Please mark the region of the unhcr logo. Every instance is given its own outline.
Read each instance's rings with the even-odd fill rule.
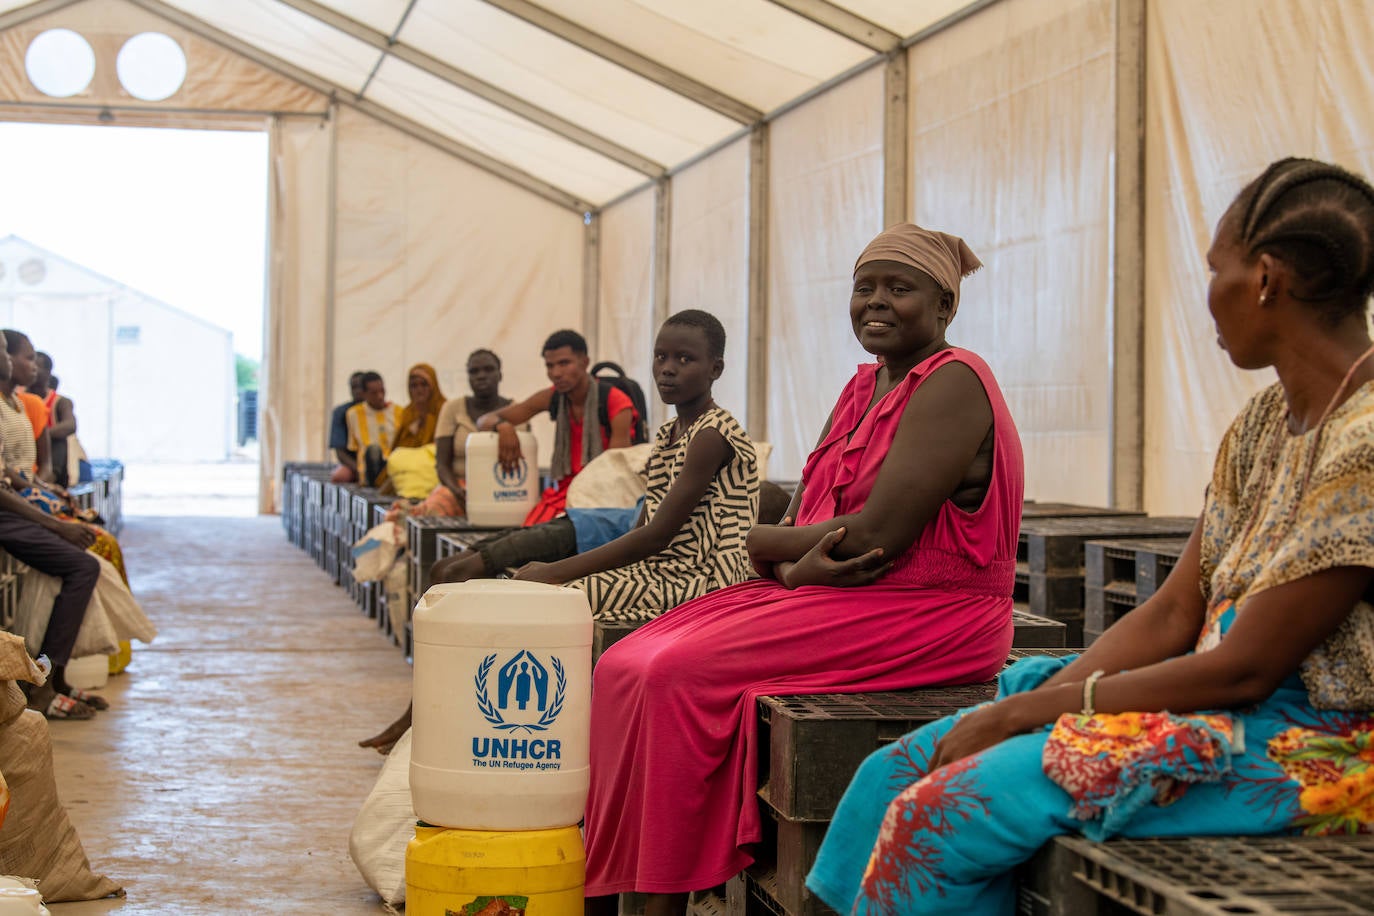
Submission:
[[[522,456],[517,465],[509,469],[503,466],[499,461],[493,465],[493,473],[496,485],[492,492],[492,497],[495,502],[523,502],[529,498],[529,492],[526,484],[528,477],[528,463]]]
[[[562,712],[567,684],[566,671],[560,659],[549,655],[548,667],[530,650],[520,650],[497,669],[498,653],[487,655],[478,667],[475,679],[477,709],[494,728],[509,733],[511,737],[472,736],[473,766],[525,770],[560,770],[561,743],[558,739],[518,738],[513,736],[522,731],[530,733],[547,731]],[[495,668],[495,698],[490,693],[493,668]]]
[[[491,672],[498,660],[498,653],[487,655],[479,666],[474,680],[478,710],[489,723],[498,729],[512,732],[525,731],[529,732],[546,731],[562,712],[567,682],[566,671],[560,659],[550,656],[550,666],[546,667],[530,650],[520,650],[497,669],[495,702],[490,693]]]
[[[528,476],[528,463],[522,456],[517,465],[511,468],[504,467],[498,460],[493,467],[493,474],[499,486],[507,488],[515,488],[523,486]]]

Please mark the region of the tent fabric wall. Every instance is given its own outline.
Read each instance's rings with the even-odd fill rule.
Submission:
[[[658,400],[651,384],[652,348],[655,333],[652,289],[654,256],[655,190],[645,189],[600,213],[600,224],[598,318],[598,340],[590,342],[593,360],[614,360],[643,386],[653,414],[653,405]]]
[[[749,139],[735,142],[674,176],[671,211],[669,300],[670,314],[694,307],[710,312],[722,321],[727,336],[726,369],[714,387],[714,399],[747,427],[748,331]]]
[[[265,394],[258,435],[261,449],[259,510],[270,513],[280,510],[280,469],[283,461],[323,458],[328,406],[325,399],[326,347],[329,301],[329,208],[332,176],[331,157],[335,122],[278,117],[272,124],[271,145],[269,304],[261,382]]]
[[[882,226],[883,121],[884,99],[882,69],[873,68],[778,118],[770,127],[769,152],[770,213],[768,338],[769,344],[767,423],[773,450],[768,474],[777,479],[797,479],[840,391],[859,363],[871,361],[855,340],[848,312],[854,259]]]
[[[1112,213],[1114,145],[1114,0],[1005,0],[910,49],[911,177],[915,222],[962,236],[986,266],[963,283],[960,310],[948,334],[951,342],[979,353],[990,363],[1006,395],[1026,450],[1026,497],[1101,505],[1110,503],[1107,472],[1110,464]]]
[[[1369,0],[1154,0],[1149,9],[1147,42],[1146,279],[1146,508],[1161,514],[1199,511],[1219,440],[1248,397],[1274,380],[1273,371],[1242,372],[1217,347],[1212,319],[1206,310],[1207,271],[1204,257],[1216,222],[1239,190],[1274,160],[1294,154],[1333,160],[1368,176],[1374,173],[1374,133],[1366,115],[1374,106],[1374,72],[1368,64],[1368,49],[1374,45],[1374,3]]]
[[[583,224],[579,216],[507,184],[359,112],[343,108],[338,115],[336,259],[333,324],[333,374],[327,384],[333,401],[347,400],[347,374],[359,368],[382,372],[392,400],[406,402],[406,370],[419,361],[434,365],[446,396],[467,395],[466,358],[473,349],[490,348],[503,359],[503,394],[520,400],[547,384],[539,349],[552,330],[579,325],[581,314]],[[552,444],[552,426],[542,420],[534,426],[544,464]]]

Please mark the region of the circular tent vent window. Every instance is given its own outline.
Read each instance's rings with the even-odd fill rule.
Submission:
[[[20,281],[27,285],[36,285],[42,282],[46,275],[46,266],[43,260],[35,257],[27,259],[20,264],[17,271]]]
[[[25,56],[25,68],[31,82],[39,91],[51,97],[64,98],[78,94],[88,87],[95,73],[95,55],[90,45],[84,37],[70,29],[52,29],[41,33],[30,43]]]
[[[146,32],[131,37],[119,51],[116,62],[117,75],[123,88],[132,96],[143,101],[161,101],[171,96],[181,88],[187,73],[187,62],[185,54],[177,42],[168,35],[157,32]]]

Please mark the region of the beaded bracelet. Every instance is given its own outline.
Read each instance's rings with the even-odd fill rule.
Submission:
[[[1095,715],[1095,693],[1098,680],[1106,673],[1102,668],[1091,673],[1083,683],[1082,714],[1085,718]]]

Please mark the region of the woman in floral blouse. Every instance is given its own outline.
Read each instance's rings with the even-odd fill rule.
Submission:
[[[997,701],[929,725],[869,757],[845,795],[807,884],[841,913],[1013,913],[1012,869],[1052,836],[1076,831],[1098,841],[1112,836],[1374,832],[1374,608],[1374,436],[1374,351],[1365,320],[1374,282],[1374,189],[1363,179],[1326,162],[1290,159],[1275,163],[1241,192],[1221,220],[1207,258],[1212,275],[1207,302],[1221,345],[1238,368],[1273,368],[1280,380],[1252,399],[1222,439],[1202,516],[1175,570],[1158,592],[1075,659],[1029,659],[1004,672]]]

